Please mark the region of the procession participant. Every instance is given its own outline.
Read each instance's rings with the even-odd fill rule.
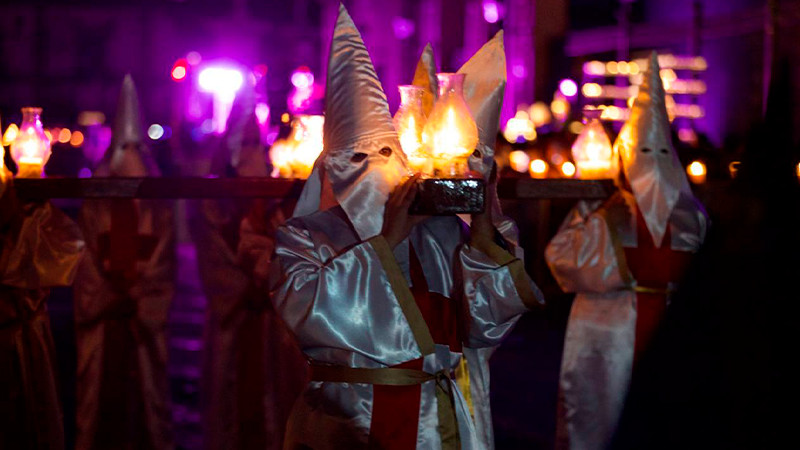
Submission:
[[[204,336],[204,370],[202,387],[204,447],[210,449],[281,449],[285,426],[291,406],[305,384],[305,360],[285,326],[272,309],[266,292],[257,288],[259,277],[253,273],[254,263],[249,253],[255,251],[271,252],[271,234],[265,231],[263,236],[240,230],[243,218],[261,215],[274,217],[279,214],[281,202],[269,202],[263,199],[229,200],[208,200],[201,201],[191,222],[192,236],[197,249],[200,278],[208,303]],[[260,140],[260,130],[255,113],[256,95],[254,88],[248,83],[236,98],[219,151],[213,156],[212,173],[218,176],[267,177],[268,173],[265,149]]]
[[[167,365],[166,323],[174,291],[174,233],[172,219],[172,202],[163,200],[112,199],[85,201],[81,209],[79,223],[87,242],[89,253],[80,266],[74,287],[75,315],[78,360],[77,367],[77,425],[76,448],[135,448],[168,449],[173,448]],[[92,176],[99,177],[135,177],[160,176],[159,171],[146,144],[135,85],[130,75],[126,75],[121,86],[111,145]]]
[[[84,244],[77,226],[71,219],[49,202],[23,202],[18,200],[13,185],[13,175],[2,165],[0,176],[0,387],[0,448],[28,450],[60,450],[64,448],[63,412],[59,395],[55,350],[46,302],[51,288],[71,285],[84,250]]]
[[[557,448],[600,449],[608,445],[618,422],[635,363],[645,350],[667,307],[670,293],[680,279],[693,254],[703,242],[708,224],[705,210],[691,192],[683,169],[671,141],[664,91],[659,73],[657,55],[652,53],[648,69],[631,110],[631,116],[621,129],[613,147],[621,159],[623,169],[619,191],[606,201],[581,201],[567,216],[560,229],[547,246],[545,256],[555,278],[564,291],[576,293],[567,328],[560,376],[557,436]]]
[[[466,74],[464,84],[465,99],[478,128],[479,136],[478,148],[469,158],[469,167],[473,172],[484,175],[487,180],[496,168],[494,154],[506,79],[506,61],[503,42],[503,31],[501,30],[469,59],[457,72]],[[484,448],[494,448],[494,438],[489,394],[490,380],[489,359],[495,348],[490,346],[476,349],[466,347],[462,350],[464,355],[456,373],[456,379],[470,407],[477,434]],[[412,84],[423,88],[423,107],[428,115],[438,94],[435,59],[431,45],[427,43],[416,68]],[[523,260],[523,252],[519,244],[519,234],[515,223],[503,214],[496,191],[492,190],[489,197],[492,221],[504,241],[509,244],[517,258]],[[468,222],[470,217],[463,217]]]
[[[295,406],[287,430],[286,448],[481,448],[481,444],[461,393],[449,375],[459,363],[463,349],[498,346],[525,310],[544,306],[541,294],[525,273],[522,262],[505,249],[514,246],[499,237],[492,221],[492,208],[473,216],[469,229],[455,215],[427,218],[407,214],[416,189],[417,175],[402,182],[409,170],[388,110],[386,99],[358,30],[342,5],[332,39],[326,93],[325,147],[302,193],[293,218],[278,229],[270,280],[272,302],[298,339],[312,369],[312,380]]]

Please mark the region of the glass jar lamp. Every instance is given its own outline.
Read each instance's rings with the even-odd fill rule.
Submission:
[[[467,173],[467,162],[469,155],[473,153],[478,143],[478,134],[477,127],[463,96],[463,84],[465,75],[456,73],[439,73],[437,76],[439,88],[439,96],[434,105],[423,131],[423,145],[430,149],[434,167],[434,176],[441,177],[464,177]]]
[[[22,120],[17,137],[11,144],[10,153],[18,168],[17,177],[24,178],[41,178],[43,174],[43,169],[51,154],[51,148],[50,141],[44,131],[41,119],[42,108],[30,107],[23,107],[22,112]]]

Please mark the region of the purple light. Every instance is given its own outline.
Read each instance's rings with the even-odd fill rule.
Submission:
[[[79,170],[78,174],[78,178],[91,178],[92,176],[92,172],[88,167],[84,167]]]
[[[491,23],[495,23],[499,20],[500,16],[500,10],[498,5],[495,0],[483,0],[483,16],[486,22]]]
[[[255,107],[255,114],[260,125],[264,126],[263,125],[267,123],[269,116],[270,110],[269,106],[265,103],[258,103]]]
[[[294,87],[301,90],[308,89],[312,87],[314,82],[314,76],[308,67],[300,67],[292,73],[291,78],[291,82]]]
[[[244,82],[244,75],[240,70],[231,67],[219,65],[209,65],[201,70],[198,77],[198,84],[201,91],[212,93],[213,99],[213,122],[211,127],[216,133],[220,134],[225,131],[228,117],[237,92],[242,86]]]
[[[559,84],[559,89],[561,93],[567,97],[572,97],[576,95],[578,90],[577,84],[573,80],[569,79],[562,79]]]
[[[407,39],[413,35],[415,30],[415,24],[412,20],[397,16],[392,19],[392,25],[395,37],[401,40]]]
[[[244,77],[240,71],[236,69],[222,66],[209,66],[201,70],[198,80],[199,86],[202,91],[208,92],[221,95],[235,94],[241,87],[244,81]]]
[[[523,78],[527,75],[527,71],[524,65],[519,63],[512,65],[512,73],[514,77],[519,78]]]

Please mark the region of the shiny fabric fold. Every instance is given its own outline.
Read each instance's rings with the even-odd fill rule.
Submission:
[[[27,450],[59,450],[64,448],[63,410],[60,402],[55,351],[46,304],[50,288],[71,284],[84,251],[84,242],[74,222],[48,202],[40,203],[17,203],[12,179],[1,181],[5,184],[0,202],[4,230],[0,235],[0,384],[3,388],[0,397],[0,447]]]
[[[452,217],[434,217],[413,230],[407,244],[402,244],[391,253],[395,262],[388,259],[390,250],[381,243],[382,237],[362,242],[347,222],[344,212],[335,208],[290,220],[278,230],[270,280],[272,303],[297,337],[305,354],[317,363],[358,368],[381,369],[423,357],[423,370],[428,373],[456,369],[462,354],[453,352],[446,346],[434,345],[432,354],[429,344],[419,344],[398,298],[408,287],[410,279],[407,245],[412,245],[418,254],[429,289],[470,307],[467,322],[471,338],[464,343],[479,347],[497,346],[511,329],[521,313],[527,309],[519,296],[507,267],[499,267],[491,258],[465,246],[459,219]],[[332,438],[353,448],[365,448],[368,442],[373,398],[370,387],[348,383],[311,382],[294,408],[287,433],[287,447],[333,448]],[[436,389],[422,385],[417,448],[441,448]],[[462,448],[481,448],[469,410],[455,384],[451,383]],[[394,272],[394,282],[390,281],[388,272]]]
[[[637,204],[634,195],[621,190],[606,201],[580,201],[567,216],[545,251],[545,257],[554,277],[564,291],[576,293],[568,321],[560,375],[556,449],[602,449],[608,445],[617,425],[632,374],[637,333],[638,292],[650,288],[643,280],[641,287],[635,276],[644,261],[636,261],[637,267],[630,267],[626,253],[638,250],[641,234],[648,231],[646,227],[637,230]],[[680,195],[669,221],[669,241],[663,244],[673,251],[695,252],[705,237],[707,222],[706,214],[693,197]],[[666,287],[671,289],[680,277],[675,275]]]

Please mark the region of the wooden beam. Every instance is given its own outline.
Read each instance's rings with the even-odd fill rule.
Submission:
[[[84,198],[88,199],[111,198],[169,199],[184,198],[188,199],[209,198],[298,198],[305,180],[262,178],[201,178],[185,177],[181,178],[65,178],[17,179],[13,182],[19,197],[27,200],[58,198]],[[574,199],[605,199],[616,189],[610,180],[539,179],[508,178],[499,180],[498,194],[501,198],[522,200],[555,198]]]

